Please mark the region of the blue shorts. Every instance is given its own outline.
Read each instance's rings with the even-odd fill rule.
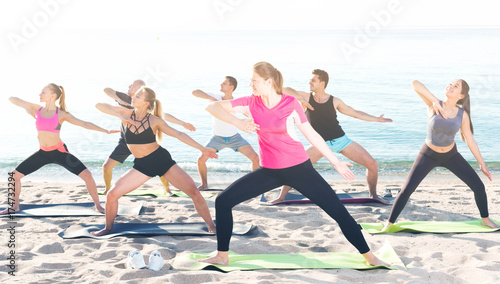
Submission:
[[[347,135],[344,135],[344,136],[334,139],[327,141],[326,142],[329,147],[333,152],[338,153],[339,153],[350,144],[353,142],[352,140],[347,137]]]
[[[205,146],[205,147],[209,147],[214,149],[218,152],[223,149],[226,148],[230,148],[234,150],[235,152],[239,148],[246,145],[250,145],[249,144],[240,134],[237,134],[231,137],[213,136]]]

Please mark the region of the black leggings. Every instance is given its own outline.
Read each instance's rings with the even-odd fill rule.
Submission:
[[[484,184],[470,165],[457,150],[456,145],[449,152],[443,153],[439,153],[434,151],[425,144],[424,144],[419,153],[411,169],[406,183],[397,197],[392,208],[389,218],[389,222],[394,223],[406,204],[410,196],[416,189],[420,183],[431,170],[439,166],[447,168],[471,188],[474,193],[475,200],[480,212],[482,218],[488,217],[487,198]]]
[[[40,149],[29,157],[16,167],[16,170],[26,176],[34,172],[39,169],[45,165],[53,163],[60,165],[67,169],[69,171],[76,175],[78,175],[87,168],[80,160],[73,155],[68,152],[61,152],[59,150],[45,151]],[[66,145],[63,147],[68,151]]]
[[[233,227],[233,223],[232,208],[243,201],[253,198],[270,190],[285,184],[293,187],[320,207],[330,216],[337,221],[343,233],[350,243],[355,246],[360,253],[365,253],[370,250],[363,236],[360,228],[344,206],[340,201],[336,194],[324,179],[313,167],[310,160],[298,165],[292,167],[281,169],[270,169],[261,167],[237,180],[219,195],[215,201],[217,238],[219,251],[228,251]]]

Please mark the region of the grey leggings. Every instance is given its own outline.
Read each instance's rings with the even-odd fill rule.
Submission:
[[[406,183],[397,197],[392,208],[389,218],[389,222],[394,223],[406,204],[410,196],[416,189],[420,183],[431,170],[439,166],[447,168],[471,188],[474,193],[476,204],[479,209],[482,218],[488,217],[487,198],[485,190],[485,186],[477,174],[457,150],[456,146],[446,153],[439,153],[434,151],[424,144],[411,169]]]

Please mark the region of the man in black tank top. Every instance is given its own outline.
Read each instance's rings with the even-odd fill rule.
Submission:
[[[392,122],[392,120],[384,117],[383,115],[376,117],[355,109],[347,105],[338,98],[325,93],[325,89],[329,80],[327,72],[317,69],[312,72],[313,76],[309,83],[311,93],[298,91],[288,87],[283,89],[283,93],[297,97],[306,110],[306,115],[313,128],[320,134],[334,152],[340,153],[352,161],[362,165],[367,168],[367,181],[370,193],[370,197],[378,199],[387,204],[388,202],[378,197],[376,188],[378,177],[378,168],[377,163],[363,147],[346,136],[337,119],[337,111],[343,114],[362,120],[376,122]],[[313,164],[323,157],[321,153],[312,146],[308,146],[307,152]],[[290,187],[284,186],[279,197],[271,202],[283,201]]]
[[[122,127],[121,137],[118,143],[114,150],[106,160],[103,165],[103,176],[105,184],[105,195],[111,187],[112,173],[113,168],[119,163],[123,163],[131,154],[125,141],[124,136],[124,130]],[[104,90],[105,94],[115,100],[120,106],[131,109],[131,97],[142,87],[147,85],[143,80],[136,80],[130,85],[127,93],[116,91],[111,88],[105,88]],[[167,113],[164,113],[164,119],[168,122],[180,125],[191,131],[195,131],[196,129],[192,124],[182,121]],[[164,177],[159,177],[164,186],[167,194],[170,194],[169,185]]]

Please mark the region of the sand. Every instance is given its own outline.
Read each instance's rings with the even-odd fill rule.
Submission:
[[[379,269],[363,271],[344,269],[276,270],[240,271],[225,273],[214,271],[177,271],[172,266],[174,258],[182,253],[215,251],[216,245],[216,236],[193,237],[189,236],[162,236],[141,238],[117,237],[109,240],[79,239],[62,239],[57,233],[74,224],[104,224],[104,217],[16,218],[15,245],[16,269],[15,276],[9,275],[6,259],[9,255],[8,241],[10,237],[8,219],[0,219],[1,237],[0,283],[88,283],[143,283],[204,283],[208,282],[231,283],[354,283],[500,283],[500,233],[440,234],[413,234],[407,233],[372,235],[364,233],[370,247],[376,251],[387,239],[407,267],[406,271]],[[230,249],[241,254],[327,252],[357,252],[343,236],[337,224],[313,204],[270,206],[260,206],[257,198],[238,205],[233,211],[235,222],[250,222],[258,225],[258,229],[247,236],[233,236]],[[478,219],[479,215],[471,192],[456,177],[441,177],[424,180],[397,221],[456,221]],[[144,202],[144,207],[140,215],[135,217],[126,216],[118,217],[117,222],[202,222],[188,198],[146,197],[124,197],[119,201],[125,203]],[[91,202],[83,184],[24,182],[21,202],[35,204],[79,202]],[[165,266],[158,272],[147,270],[129,270],[125,265],[128,252],[132,250],[140,250],[148,263],[150,253],[158,248],[165,259]],[[347,209],[358,222],[384,222],[388,217],[391,207],[378,204],[348,205]],[[500,181],[486,182],[490,214],[493,219],[500,220]],[[366,183],[361,181],[351,182],[332,182],[335,191],[366,191]],[[401,188],[405,177],[379,182],[379,193],[386,188]],[[142,188],[161,187],[159,183],[146,183]],[[207,201],[213,215],[215,197]],[[3,183],[2,194],[6,197],[6,187]],[[269,198],[277,192],[268,192]]]

